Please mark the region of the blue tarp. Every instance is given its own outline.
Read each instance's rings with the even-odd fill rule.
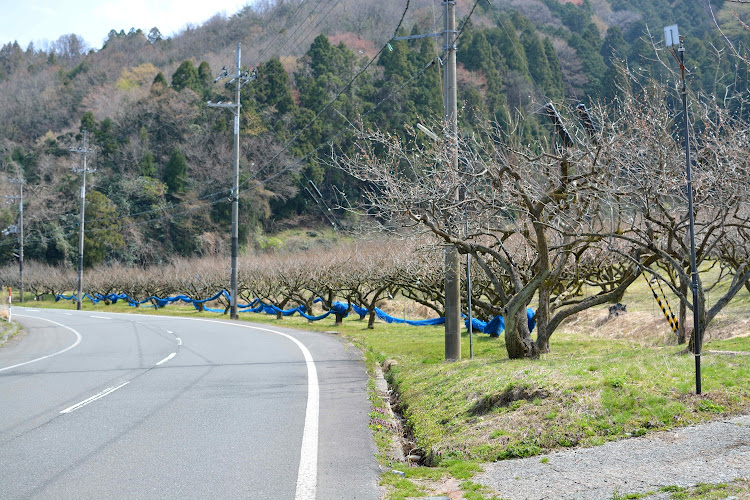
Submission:
[[[472,319],[472,329],[495,336],[499,336],[505,329],[505,323],[502,316],[496,316],[488,322],[484,322],[475,318]],[[529,331],[533,332],[536,323],[534,318],[535,314],[534,310],[530,308],[527,308],[527,318]],[[469,323],[468,318],[465,322],[467,330],[468,329]]]
[[[352,310],[361,317],[367,316],[369,312],[367,308],[337,301],[333,302],[329,310],[318,316],[312,316],[308,314],[304,305],[300,305],[294,308],[283,310],[274,305],[266,304],[256,298],[250,304],[238,305],[240,312],[249,312],[270,314],[275,315],[279,313],[285,316],[290,316],[296,313],[312,322],[324,319],[331,314],[336,314],[345,318]],[[118,300],[125,300],[132,306],[141,305],[155,300],[157,307],[164,307],[169,304],[180,301],[194,305],[196,309],[200,310],[200,305],[223,298],[231,302],[231,298],[227,290],[222,290],[213,296],[203,299],[194,299],[182,294],[171,297],[163,298],[152,296],[140,301],[133,299],[126,294],[109,294],[105,295],[97,294],[93,297],[86,293],[83,298],[87,298],[95,304],[105,299],[115,304]],[[408,320],[391,316],[377,307],[373,310],[377,317],[384,322],[420,326],[440,325],[445,323],[445,317],[422,320]],[[490,321],[486,323],[474,318],[472,322],[473,329],[481,332],[498,335],[503,332],[505,325],[502,316],[497,316]],[[534,312],[530,307],[527,311],[529,330],[533,331],[535,325]],[[203,306],[204,311],[219,313],[224,313],[226,309],[211,308]],[[57,295],[55,300],[75,300],[76,296]],[[325,302],[320,298],[315,298],[314,303]],[[465,324],[468,330],[468,319]]]

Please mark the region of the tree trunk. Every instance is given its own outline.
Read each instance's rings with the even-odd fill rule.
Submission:
[[[550,290],[546,285],[541,287],[540,286],[539,295],[538,307],[535,313],[537,335],[536,346],[540,354],[541,353],[549,353],[549,342],[550,332],[548,331],[549,319],[550,314],[549,309]]]
[[[376,316],[374,309],[369,312],[368,329],[374,329],[374,324]]]
[[[699,346],[702,346],[706,325],[706,311],[704,306],[705,302],[702,285],[699,280],[698,291],[698,304],[693,304],[693,308],[697,307],[700,315],[699,318],[699,325],[693,325],[693,331],[698,327]],[[695,346],[695,334],[691,334],[688,340],[688,351],[692,353],[696,353]]]
[[[334,313],[335,315],[335,326],[339,326],[342,325],[344,316],[343,314]]]
[[[514,311],[506,311],[505,316],[505,333],[506,349],[510,359],[521,359],[528,358],[535,359],[539,357],[539,351],[536,345],[531,339],[526,316],[526,307],[524,306]]]
[[[686,344],[686,330],[687,308],[687,301],[681,297],[679,310],[677,339],[678,345]],[[686,298],[688,291],[688,283],[681,279],[679,285],[679,290],[682,296]]]

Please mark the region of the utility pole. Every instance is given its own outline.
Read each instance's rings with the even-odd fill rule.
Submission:
[[[685,160],[689,221],[690,264],[691,268],[693,306],[693,348],[695,360],[696,394],[701,395],[701,332],[700,315],[702,308],[700,299],[696,253],[694,219],[694,198],[693,194],[691,160],[689,140],[689,124],[686,79],[686,70],[684,62],[684,56],[685,50],[682,39],[679,35],[677,25],[665,27],[665,42],[673,56],[678,60],[681,72],[681,92],[683,112]],[[679,58],[674,52],[674,45],[678,46]]]
[[[237,297],[238,293],[237,289],[238,233],[239,201],[239,137],[241,104],[240,99],[240,88],[257,77],[256,73],[242,72],[241,65],[241,44],[238,42],[236,53],[236,73],[230,76],[224,67],[220,75],[215,79],[215,83],[225,78],[231,78],[230,83],[235,83],[235,103],[227,103],[221,102],[215,103],[208,101],[207,106],[230,109],[234,115],[234,154],[233,187],[231,195],[232,207],[231,254],[230,279],[230,319],[238,319]]]
[[[458,168],[457,108],[456,59],[456,39],[455,8],[456,2],[452,0],[447,0],[443,2],[445,8],[444,41],[443,49],[447,52],[444,80],[444,116],[446,127],[446,147],[449,165],[449,169],[454,173]],[[445,253],[445,360],[461,360],[461,347],[460,274],[460,262],[458,250],[455,245],[446,245]],[[455,193],[457,201],[462,194],[458,188]],[[458,228],[454,227],[449,229],[453,234],[457,234]]]
[[[96,169],[87,169],[87,156],[93,152],[91,149],[87,148],[87,131],[83,131],[83,148],[69,148],[69,151],[82,154],[83,160],[83,166],[79,169],[74,168],[73,171],[77,173],[81,172],[82,180],[80,198],[79,240],[78,259],[77,302],[77,310],[82,310],[83,270],[84,236],[85,208],[86,182],[86,174],[95,172]]]
[[[19,196],[7,196],[6,198],[14,200],[15,199],[19,199],[19,242],[20,246],[19,253],[20,296],[20,302],[23,303],[24,299],[24,281],[23,277],[24,257],[24,229],[23,206],[23,185],[25,182],[21,173],[19,170],[19,178],[16,180],[10,180],[9,183],[19,185]]]
[[[457,103],[456,54],[457,49],[456,42],[457,33],[455,18],[456,0],[445,0],[441,3],[444,8],[444,29],[442,33],[435,33],[395,37],[392,40],[409,40],[430,37],[444,37],[443,49],[446,53],[443,94],[445,131],[445,146],[449,171],[456,172],[458,167]],[[460,263],[459,253],[455,245],[447,244],[444,248],[445,321],[445,360],[461,360],[461,334]],[[457,235],[459,230],[454,220],[453,227],[447,229],[453,236]],[[458,187],[454,193],[457,203],[463,195]],[[418,125],[416,126],[425,132],[426,127]],[[433,138],[434,134],[428,133]]]

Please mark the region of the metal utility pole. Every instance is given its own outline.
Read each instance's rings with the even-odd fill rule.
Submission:
[[[450,169],[454,172],[458,169],[457,110],[456,57],[456,46],[455,1],[449,0],[442,2],[445,8],[444,41],[443,49],[447,52],[444,80],[444,116],[446,127],[446,150]],[[461,360],[461,345],[460,274],[460,262],[458,250],[455,245],[446,245],[445,251],[445,360]],[[454,227],[449,230],[455,234],[459,229]],[[455,193],[457,201],[460,195],[458,188]]]
[[[689,123],[684,55],[685,51],[683,40],[679,35],[677,25],[665,27],[665,41],[668,48],[678,45],[679,58],[674,52],[674,48],[669,50],[678,61],[681,72],[681,90],[684,132],[685,162],[689,219],[690,260],[692,283],[693,307],[693,347],[695,359],[696,394],[701,394],[701,335],[700,314],[702,307],[700,300],[695,240],[694,205],[690,148],[689,141]]]
[[[82,179],[80,198],[79,243],[78,256],[78,264],[77,301],[77,311],[82,309],[83,272],[84,242],[85,205],[86,185],[86,174],[95,172],[96,169],[87,169],[87,155],[92,153],[91,149],[87,148],[87,131],[83,131],[83,148],[69,148],[69,151],[82,154],[83,158],[83,166],[79,169],[73,169],[74,172],[81,173]]]
[[[24,299],[24,281],[23,277],[24,257],[24,229],[23,206],[23,185],[25,182],[21,174],[17,180],[10,180],[9,183],[19,185],[19,196],[7,196],[8,199],[19,199],[19,230],[18,228],[20,249],[19,250],[19,264],[20,286],[20,302],[23,303]]]
[[[230,83],[235,83],[235,103],[227,103],[221,102],[215,103],[208,101],[207,106],[231,109],[234,115],[234,154],[233,187],[231,195],[232,205],[231,261],[230,278],[230,319],[238,319],[237,297],[238,239],[239,193],[239,137],[241,104],[240,99],[240,88],[256,78],[256,73],[242,72],[241,65],[241,44],[238,42],[236,53],[236,74],[228,75],[225,67],[222,72],[215,80],[214,84],[225,78],[231,78]]]

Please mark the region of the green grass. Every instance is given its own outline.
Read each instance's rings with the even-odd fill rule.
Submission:
[[[750,411],[750,387],[742,381],[750,380],[750,356],[704,355],[702,359],[703,395],[695,396],[694,357],[684,353],[684,348],[659,339],[646,342],[621,336],[602,337],[601,333],[564,326],[551,338],[551,352],[538,360],[508,360],[503,339],[492,339],[479,333],[474,339],[474,360],[467,359],[469,348],[468,334],[462,336],[463,361],[445,363],[443,327],[423,327],[378,323],[373,331],[366,328],[367,323],[351,316],[335,327],[333,317],[312,324],[297,316],[278,321],[273,315],[241,314],[243,320],[317,331],[336,331],[362,348],[370,365],[387,359],[396,361],[386,377],[400,395],[400,412],[406,417],[417,446],[429,454],[433,467],[414,467],[389,463],[383,452],[379,459],[390,468],[397,467],[406,473],[405,478],[392,473],[383,474],[382,481],[393,499],[429,495],[431,490],[422,484],[448,476],[467,481],[480,467],[481,462],[538,455],[553,450],[576,446],[595,446],[611,440],[643,435],[653,431],[702,422]],[[169,306],[163,309],[141,308],[137,311],[126,304],[107,305],[84,302],[84,310],[205,317],[228,320],[226,315],[198,312],[191,306]],[[750,351],[748,337],[706,343],[706,349]],[[380,449],[385,451],[390,441],[389,429],[371,424]],[[26,305],[75,309],[74,302],[34,302]],[[371,389],[374,423],[382,414],[377,409],[385,404]],[[465,498],[492,498],[482,489],[467,491]],[[585,320],[593,323],[595,314]]]
[[[669,493],[670,500],[721,500],[732,497],[741,498],[748,498],[748,493],[750,493],[750,481],[746,480],[739,480],[726,484],[722,483],[716,484],[699,484],[694,487],[669,486],[660,488],[661,492]]]

